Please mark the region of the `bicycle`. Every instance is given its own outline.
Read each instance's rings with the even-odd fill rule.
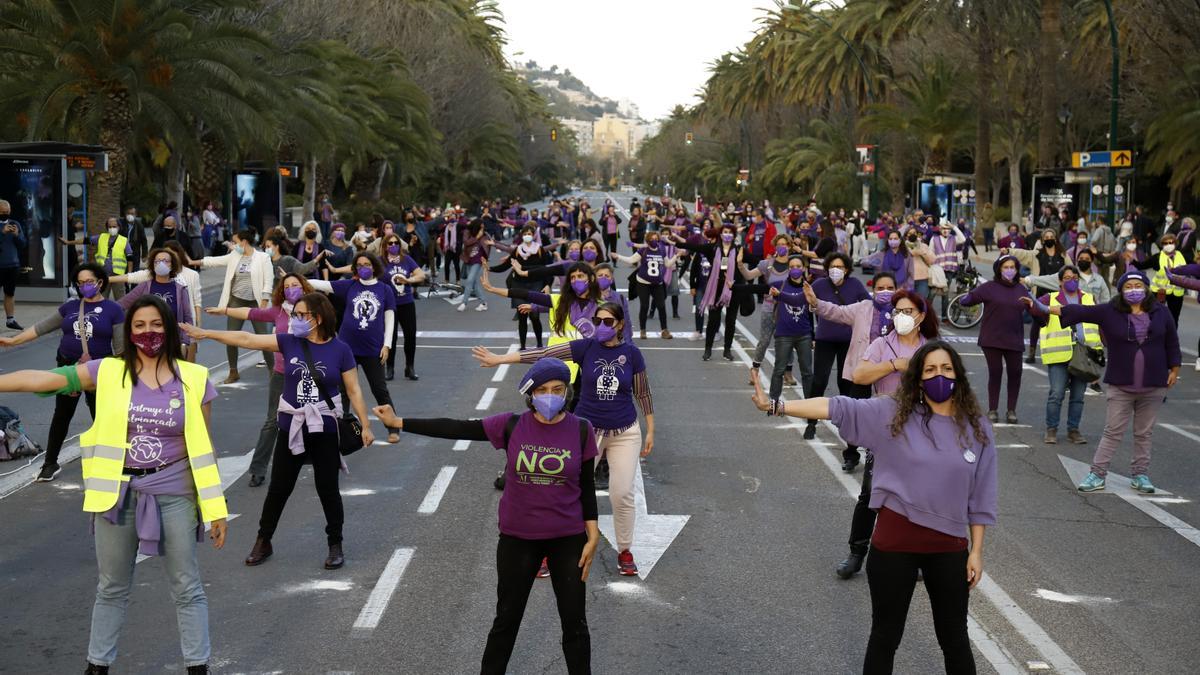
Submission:
[[[954,327],[961,329],[968,329],[974,327],[982,320],[983,312],[983,304],[964,306],[959,301],[980,284],[981,278],[972,264],[968,260],[955,275],[956,288],[959,292],[950,301],[947,311],[947,318]]]

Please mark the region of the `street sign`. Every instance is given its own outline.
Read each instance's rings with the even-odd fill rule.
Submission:
[[[1072,167],[1077,168],[1094,168],[1115,167],[1120,168],[1132,166],[1132,152],[1128,150],[1077,152],[1072,154]]]
[[[856,145],[856,150],[857,164],[858,168],[857,172],[859,177],[872,176],[875,172],[875,145]]]

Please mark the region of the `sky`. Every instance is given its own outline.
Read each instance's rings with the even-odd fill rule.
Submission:
[[[629,99],[638,105],[642,117],[649,120],[666,117],[677,103],[689,106],[698,102],[696,95],[708,78],[708,65],[722,55],[745,44],[758,27],[757,19],[765,15],[765,8],[774,6],[774,0],[499,0],[508,39],[507,53],[515,62],[536,61],[542,68],[557,64],[560,70],[568,69],[599,96],[615,100]]]

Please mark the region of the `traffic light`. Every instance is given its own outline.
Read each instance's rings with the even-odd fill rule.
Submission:
[[[557,129],[552,128],[550,134],[550,139],[552,142],[556,142],[557,138]]]
[[[693,132],[688,131],[685,135],[685,143],[689,145],[693,144],[694,137]]]

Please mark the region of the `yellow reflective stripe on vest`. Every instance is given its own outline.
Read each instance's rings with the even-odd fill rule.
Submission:
[[[127,244],[127,239],[121,235],[117,235],[116,240],[112,247],[113,258],[112,263],[113,274],[124,274],[127,270],[127,261],[125,253],[125,249]],[[107,262],[109,248],[108,243],[111,235],[106,232],[99,236],[97,243],[95,255],[95,261],[102,266]]]
[[[1160,251],[1158,269],[1151,280],[1151,292],[1157,292],[1164,289],[1167,294],[1178,296],[1184,296],[1184,289],[1170,282],[1166,274],[1167,269],[1184,265],[1186,262],[1182,255],[1177,251],[1173,252],[1170,256]]]
[[[132,385],[125,376],[124,362],[110,356],[101,362],[97,376],[97,412],[94,424],[80,436],[85,493],[84,510],[88,512],[105,512],[116,504],[119,494],[120,483],[129,479],[123,472],[127,443],[127,431]],[[218,468],[203,414],[202,404],[207,385],[207,368],[180,360],[177,364],[184,389],[184,433],[189,462],[203,520],[208,522],[228,516]]]
[[[1046,326],[1042,329],[1039,345],[1042,364],[1049,365],[1069,362],[1071,357],[1075,341],[1074,336],[1074,328],[1067,328],[1062,325],[1059,316],[1050,313]],[[1090,323],[1082,324],[1084,336],[1084,345],[1094,348],[1100,348],[1102,344],[1097,326]],[[1081,305],[1094,305],[1093,296],[1085,292],[1081,292],[1080,301]],[[1050,306],[1059,306],[1058,293],[1051,293],[1050,298]]]

